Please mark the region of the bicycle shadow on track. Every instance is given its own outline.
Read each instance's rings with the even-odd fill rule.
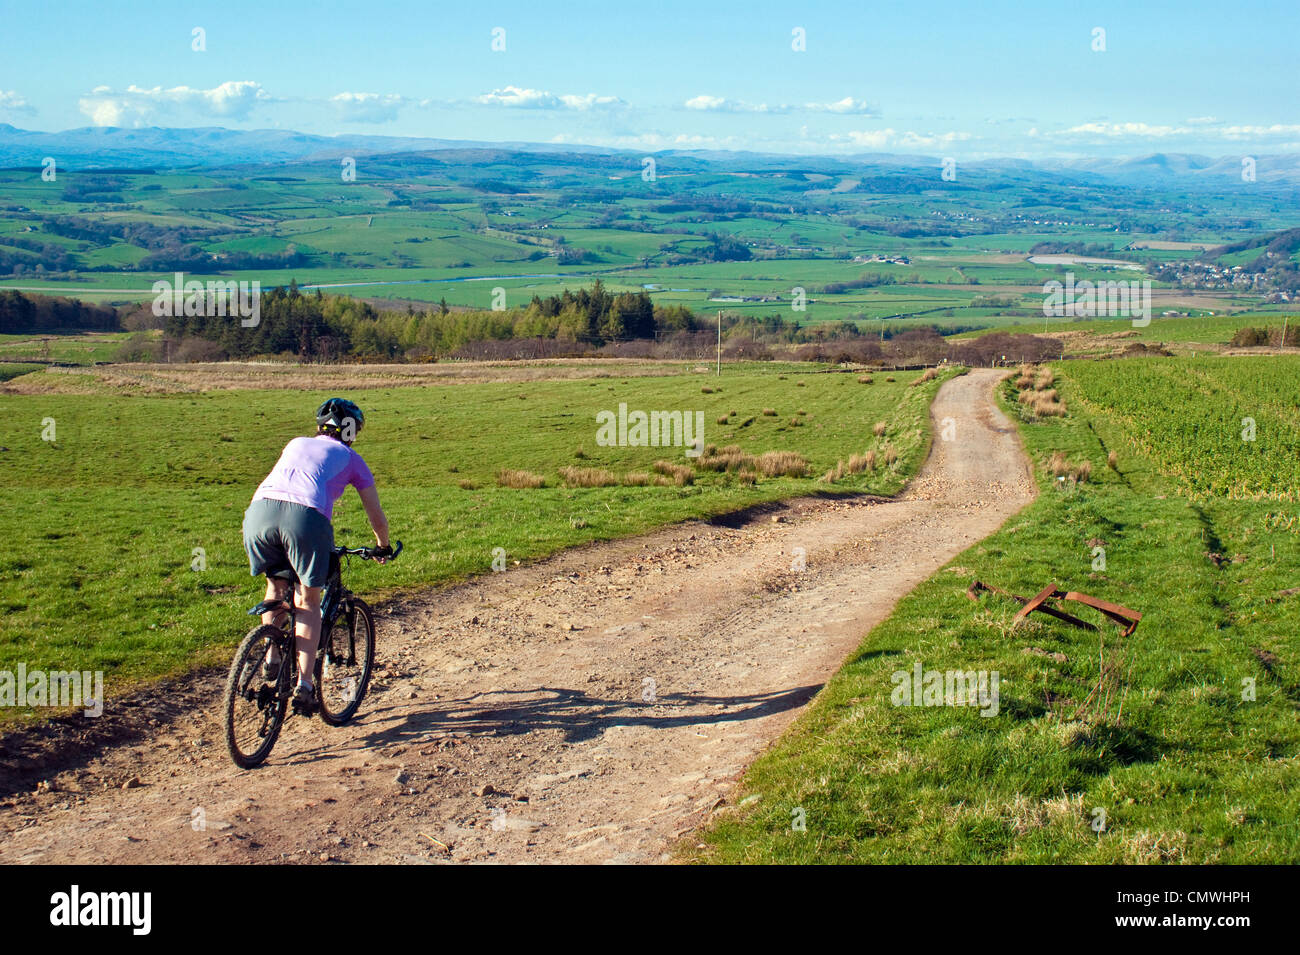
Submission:
[[[821,689],[822,683],[775,692],[724,696],[689,694],[663,694],[648,702],[637,699],[602,697],[576,689],[541,687],[531,690],[501,690],[478,693],[459,699],[438,701],[435,708],[398,713],[399,707],[391,705],[367,710],[355,725],[384,724],[338,748],[326,739],[292,757],[293,762],[340,758],[357,749],[377,749],[391,744],[430,742],[454,734],[490,737],[514,736],[550,730],[561,730],[567,743],[585,742],[598,738],[612,727],[644,727],[659,730],[740,722],[770,716],[803,706]],[[505,698],[500,705],[482,708],[484,698]],[[509,698],[530,697],[511,702]]]

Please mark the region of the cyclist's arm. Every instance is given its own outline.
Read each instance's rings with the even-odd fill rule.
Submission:
[[[389,532],[388,521],[379,501],[377,490],[373,484],[363,489],[357,490],[360,496],[369,521],[375,534],[378,544],[381,548],[389,546]]]

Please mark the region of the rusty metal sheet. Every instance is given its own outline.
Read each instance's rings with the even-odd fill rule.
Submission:
[[[1053,582],[1039,592],[1036,596],[1028,601],[1022,609],[1018,612],[1013,620],[1013,627],[1019,624],[1028,614],[1041,607],[1046,600],[1057,595],[1059,591]]]
[[[1018,625],[1033,611],[1041,612],[1086,630],[1097,631],[1096,626],[1050,605],[1048,600],[1070,600],[1084,604],[1097,610],[1113,622],[1122,627],[1124,636],[1132,635],[1143,616],[1141,612],[1079,592],[1072,591],[1068,592],[1058,589],[1054,583],[1050,584],[1032,598],[1027,598],[974,579],[966,592],[967,597],[973,601],[978,601],[978,595],[985,591],[998,594],[1017,601],[1024,605],[1013,620],[1013,627]]]
[[[1120,624],[1126,626],[1139,622],[1143,616],[1141,612],[1088,595],[1077,592],[1067,592],[1063,598],[1083,603],[1096,609]]]

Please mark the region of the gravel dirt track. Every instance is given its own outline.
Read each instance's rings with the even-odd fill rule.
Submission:
[[[226,753],[217,711],[225,674],[208,671],[128,701],[111,701],[96,740],[69,728],[12,734],[0,743],[0,863],[400,862],[668,862],[672,846],[724,803],[745,766],[782,732],[897,601],[959,552],[991,533],[1033,498],[1034,482],[1016,432],[992,401],[999,371],[977,370],[945,383],[931,408],[934,445],[922,471],[897,500],[805,498],[710,522],[688,522],[632,539],[588,546],[379,609],[376,681],[355,722],[343,728],[291,717],[266,766],[238,771]],[[796,548],[803,548],[806,570],[794,570]],[[949,417],[956,437],[940,438]]]

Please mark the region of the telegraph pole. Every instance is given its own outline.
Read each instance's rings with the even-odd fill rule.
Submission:
[[[722,312],[720,309],[718,312],[717,339],[717,376],[720,377],[721,365],[721,326]]]

